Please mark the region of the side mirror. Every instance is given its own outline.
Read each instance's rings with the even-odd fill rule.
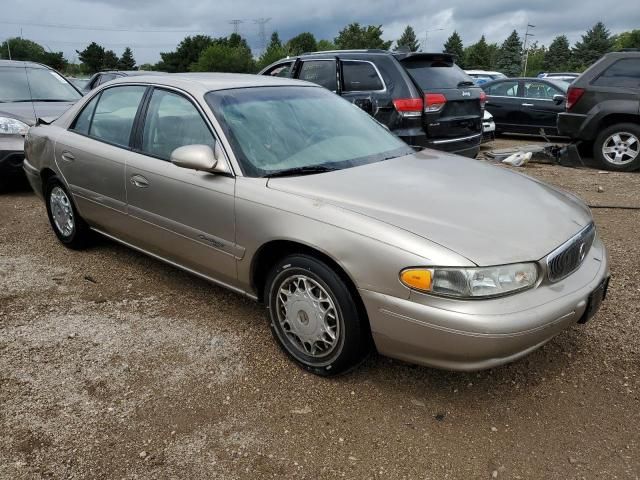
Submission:
[[[220,148],[216,141],[213,149],[208,145],[195,144],[183,146],[176,149],[171,153],[170,161],[177,166],[198,171],[204,171],[214,173],[226,173],[227,169],[223,162],[218,161],[222,156]]]
[[[566,99],[564,95],[556,94],[553,97],[553,102],[557,105],[558,105],[562,104],[565,100]]]

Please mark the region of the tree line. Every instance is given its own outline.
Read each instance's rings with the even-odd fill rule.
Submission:
[[[158,63],[137,65],[131,48],[126,47],[120,56],[93,41],[82,50],[76,50],[80,64],[70,64],[61,52],[50,52],[36,42],[18,37],[9,39],[0,44],[0,58],[9,58],[9,49],[14,60],[28,60],[43,63],[69,74],[89,74],[108,69],[131,70],[135,69],[164,71],[172,73],[193,71],[198,72],[217,72],[254,73],[279,59],[308,52],[341,49],[390,49],[394,42],[382,40],[383,31],[381,25],[362,25],[353,22],[342,29],[333,40],[317,39],[311,32],[303,32],[286,41],[280,39],[278,32],[273,32],[268,44],[259,57],[254,57],[247,40],[237,33],[217,38],[207,35],[186,36],[173,51],[160,53],[161,59]],[[602,22],[598,22],[583,35],[581,39],[572,46],[565,35],[556,36],[548,47],[535,42],[527,46],[527,75],[534,75],[542,71],[582,71],[607,52],[630,48],[640,48],[640,30],[634,30],[612,35]],[[499,70],[509,76],[518,76],[522,74],[525,53],[520,35],[515,29],[502,44],[487,42],[484,35],[474,44],[464,46],[461,36],[455,30],[447,40],[442,51],[455,55],[458,64],[465,69]],[[411,26],[407,26],[401,36],[395,42],[395,50],[419,51],[420,47],[415,31]]]

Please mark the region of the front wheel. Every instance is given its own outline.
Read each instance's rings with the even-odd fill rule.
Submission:
[[[342,278],[332,269],[324,263],[310,256],[304,255],[291,255],[278,262],[271,271],[265,287],[265,298],[268,304],[272,333],[283,350],[302,367],[318,375],[331,376],[346,372],[361,363],[369,352],[370,346],[367,323],[360,313],[352,294]]]
[[[626,172],[635,170],[640,168],[640,125],[629,123],[620,123],[609,127],[601,131],[595,140],[593,149],[594,157],[603,167],[609,170]]]

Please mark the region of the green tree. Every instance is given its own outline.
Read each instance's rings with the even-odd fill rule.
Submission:
[[[515,77],[520,75],[522,71],[522,43],[516,30],[514,30],[504,42],[499,50],[496,65],[499,71],[510,77]]]
[[[81,61],[88,73],[94,73],[99,71],[104,68],[104,63],[105,51],[104,47],[100,46],[95,42],[91,42],[84,50],[80,51],[76,50],[79,60]]]
[[[500,49],[500,48],[497,43],[491,43],[487,44],[487,49],[489,57],[489,69],[491,70],[495,70],[496,68],[498,56]]]
[[[204,50],[197,61],[190,66],[190,70],[196,72],[219,72],[242,73],[254,73],[257,69],[250,49],[245,39],[235,33],[227,38],[224,37],[214,40],[212,45]]]
[[[117,68],[121,70],[134,70],[136,66],[136,62],[133,56],[132,50],[128,47],[126,47],[122,55],[118,61]]]
[[[148,71],[153,71],[157,68],[156,65],[150,64],[151,63],[146,63],[139,66],[139,70]]]
[[[262,70],[261,69],[287,56],[287,52],[280,40],[279,36],[277,32],[272,32],[271,39],[269,44],[263,53],[260,57],[258,61],[258,69]]]
[[[543,45],[539,46],[537,40],[528,46],[527,62],[527,68],[524,76],[537,76],[540,72],[544,71],[544,63],[547,51],[546,47]]]
[[[374,26],[375,25],[362,26],[358,23],[352,23],[339,32],[338,36],[333,40],[338,49],[379,49],[388,50],[393,42],[391,41],[384,41],[382,38],[382,25]]]
[[[30,40],[16,37],[5,40],[0,46],[0,58],[8,59],[10,50],[12,60],[30,61],[43,63],[52,67],[58,70],[64,70],[68,63],[64,57],[62,52],[47,52],[43,46]]]
[[[118,57],[113,50],[106,50],[104,54],[102,69],[108,70],[117,69],[118,65]]]
[[[614,46],[613,48],[616,52],[626,48],[633,48],[640,49],[640,29],[634,29],[634,30],[623,32],[619,34],[614,37]]]
[[[416,34],[413,28],[408,25],[405,29],[401,36],[397,41],[394,50],[397,50],[402,47],[407,48],[412,52],[418,51],[420,47],[420,43],[418,42]]]
[[[543,64],[543,70],[547,72],[560,72],[569,70],[571,65],[571,54],[570,45],[568,39],[565,35],[560,35],[554,38],[545,54]]]
[[[598,22],[582,36],[582,40],[576,43],[572,52],[572,65],[576,70],[583,71],[596,61],[603,55],[613,49],[614,44],[610,33],[602,22]]]
[[[443,51],[450,54],[454,55],[456,58],[456,63],[464,69],[465,62],[464,49],[461,37],[455,30],[449,37],[445,43]]]
[[[309,52],[313,52],[317,50],[317,42],[313,34],[308,32],[304,32],[288,40],[286,47],[289,55],[299,55],[303,53]]]
[[[325,51],[336,50],[337,48],[335,44],[332,41],[323,39],[318,41],[317,46],[317,50],[320,51]]]
[[[198,61],[204,50],[213,45],[214,41],[213,38],[207,35],[197,35],[195,36],[187,36],[182,40],[175,51],[171,52],[162,52],[160,55],[162,60],[156,65],[156,69],[172,73],[189,71],[190,65]]]
[[[470,69],[477,69],[486,70],[490,69],[492,65],[491,52],[484,35],[483,35],[477,43],[473,44],[466,49],[463,56],[465,68]]]

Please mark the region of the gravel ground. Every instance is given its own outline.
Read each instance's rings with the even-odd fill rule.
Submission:
[[[613,277],[607,302],[589,325],[572,327],[529,357],[508,366],[473,374],[450,373],[406,364],[374,355],[355,372],[337,379],[320,379],[291,365],[272,341],[262,306],[103,239],[85,252],[72,252],[59,245],[48,225],[43,204],[27,190],[0,195],[0,479],[64,478],[235,478],[464,479],[638,479],[640,475],[640,260],[640,210],[594,209],[597,225],[611,255]],[[521,170],[572,191],[594,205],[640,206],[640,174],[603,174],[598,171],[532,164]],[[530,139],[501,141],[531,143]]]

